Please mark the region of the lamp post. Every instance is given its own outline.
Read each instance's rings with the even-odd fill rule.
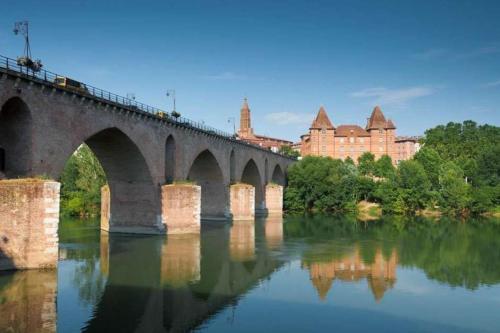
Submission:
[[[172,97],[173,101],[173,108],[172,112],[176,112],[176,96],[175,89],[169,89],[168,91],[167,89],[166,96],[168,97]]]
[[[235,121],[235,117],[228,117],[228,123],[232,123],[233,125],[233,134],[236,134]]]

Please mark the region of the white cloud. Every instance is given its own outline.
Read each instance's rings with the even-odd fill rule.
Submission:
[[[492,46],[483,47],[481,48],[475,49],[471,51],[458,54],[456,56],[457,59],[467,59],[479,57],[485,55],[497,54],[500,53],[500,47],[496,45],[492,45]]]
[[[495,87],[500,86],[500,80],[498,80],[496,81],[490,82],[485,84],[486,87]]]
[[[209,75],[204,77],[205,79],[214,80],[224,81],[237,80],[245,80],[247,77],[244,75],[237,74],[233,72],[224,72],[217,74],[213,75]]]
[[[351,96],[357,98],[373,98],[372,103],[378,105],[403,105],[412,100],[417,98],[432,95],[436,90],[433,88],[422,86],[414,86],[416,87],[411,87],[399,89],[390,89],[383,87],[370,88],[355,92],[351,93]]]
[[[442,57],[448,53],[448,50],[440,48],[436,48],[432,49],[429,49],[420,53],[417,53],[412,56],[413,58],[421,60],[429,60]]]
[[[265,116],[265,120],[272,124],[284,126],[282,125],[300,124],[302,125],[310,120],[314,119],[314,114],[303,113],[283,112],[277,112],[273,113],[270,113]]]

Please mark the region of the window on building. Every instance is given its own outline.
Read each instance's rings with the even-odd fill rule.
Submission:
[[[363,144],[364,142],[364,138],[359,138],[359,142]]]
[[[360,151],[364,152],[365,151],[365,147],[363,146],[361,146],[360,149]]]
[[[1,148],[0,149],[0,171],[3,172],[5,171],[5,149]]]
[[[344,143],[344,138],[340,138],[340,143]]]
[[[340,152],[344,152],[344,147],[342,147],[344,146],[340,147]]]
[[[380,153],[381,152],[384,150],[382,146],[380,146],[379,149]]]
[[[355,139],[354,137],[350,137],[349,140],[350,143],[354,143]]]
[[[383,129],[379,129],[379,134],[383,134]]]
[[[326,134],[326,128],[322,128],[321,131],[322,134]]]
[[[382,143],[383,142],[383,138],[379,138],[379,142]]]

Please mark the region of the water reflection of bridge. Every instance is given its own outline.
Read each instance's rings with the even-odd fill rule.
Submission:
[[[336,279],[349,282],[357,282],[363,279],[366,279],[376,301],[380,301],[387,290],[393,287],[396,281],[397,254],[394,248],[389,256],[384,256],[382,251],[379,247],[375,250],[373,262],[369,263],[365,263],[360,252],[360,245],[357,244],[346,254],[339,259],[334,259],[327,261],[303,261],[302,266],[308,269],[312,283],[316,289],[320,298],[324,300]]]
[[[157,236],[134,237],[101,233],[99,248],[91,244],[85,251],[80,246],[61,248],[61,258],[82,260],[92,267],[100,268],[101,281],[107,280],[103,289],[93,287],[92,291],[80,290],[80,294],[95,293],[87,296],[98,301],[91,317],[84,328],[83,332],[155,332],[186,331],[198,326],[207,319],[228,306],[235,305],[240,297],[281,266],[282,262],[271,257],[268,249],[281,245],[283,234],[282,220],[276,219],[264,222],[236,222],[229,228],[209,228],[200,234],[163,237]],[[24,332],[55,332],[57,319],[56,310],[57,276],[56,271],[26,271],[0,277],[0,328]],[[88,276],[78,270],[78,288],[99,284],[93,272]],[[90,247],[93,254],[86,253]],[[99,264],[94,260],[100,257]]]
[[[109,264],[103,261],[102,265],[109,268],[109,277],[104,293],[95,309],[93,317],[88,323],[85,332],[117,331],[122,332],[154,332],[185,331],[200,325],[208,318],[229,305],[235,304],[240,296],[255,286],[261,280],[280,267],[281,263],[269,256],[267,239],[271,239],[271,246],[275,246],[277,239],[282,237],[282,223],[268,221],[263,229],[264,235],[255,234],[255,224],[251,222],[235,222],[231,228],[221,228],[205,230],[199,235],[185,235],[176,237],[160,238],[140,238],[110,237],[109,242]],[[262,237],[266,242],[256,242],[256,238]],[[102,258],[106,258],[106,249],[102,249]],[[102,241],[101,245],[105,246],[106,241]]]

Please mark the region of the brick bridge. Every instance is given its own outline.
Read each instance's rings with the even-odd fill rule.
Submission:
[[[86,143],[96,155],[105,172],[109,186],[102,189],[101,227],[111,232],[147,233],[197,233],[200,228],[200,220],[253,219],[254,215],[281,214],[286,169],[294,160],[239,140],[222,132],[182,118],[174,118],[156,109],[89,86],[79,90],[54,85],[55,74],[43,71],[36,74],[26,73],[11,60],[0,57],[0,177],[8,178],[0,183],[0,268],[12,266],[19,268],[28,267],[51,266],[57,253],[57,226],[59,215],[59,183],[49,181],[28,181],[24,178],[40,178],[59,179],[67,161],[82,143]],[[44,260],[40,260],[41,249],[45,249]],[[20,252],[24,258],[18,258]]]

